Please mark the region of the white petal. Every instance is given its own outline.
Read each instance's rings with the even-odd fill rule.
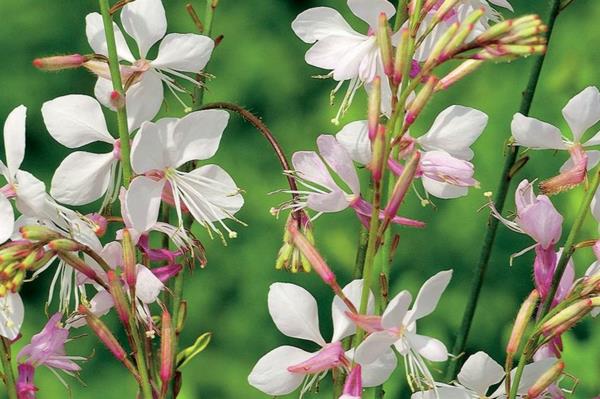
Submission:
[[[131,151],[131,161],[132,169],[138,174],[142,174],[149,171],[156,170],[163,170],[171,166],[169,160],[170,139],[168,131],[163,125],[146,121],[134,138]]]
[[[354,31],[338,11],[327,7],[315,7],[307,10],[298,15],[291,25],[293,30],[300,39],[307,43],[313,43],[328,36],[337,36],[352,35],[356,33]]]
[[[362,365],[363,364],[367,364],[375,362],[378,358],[385,354],[390,348],[399,338],[384,331],[381,332],[376,332],[369,335],[359,346],[356,351],[355,360]]]
[[[106,41],[102,16],[96,12],[95,13],[91,13],[86,16],[86,35],[89,43],[94,52],[101,55],[108,56],[107,46]],[[133,63],[135,59],[131,53],[123,36],[119,28],[116,23],[113,23],[117,48],[117,52],[120,59],[123,59]]]
[[[278,329],[284,334],[291,337],[309,340],[314,342],[322,346],[326,344],[319,331],[318,310],[316,301],[312,295],[302,287],[293,284],[285,283],[275,283],[271,285],[268,296],[268,302],[269,312]]]
[[[64,159],[56,171],[52,180],[51,190],[51,194],[57,201],[71,205],[84,205],[92,202],[102,197],[106,192],[108,188],[110,180],[112,166],[116,161],[112,153],[104,154],[97,154],[85,152],[74,152]]]
[[[147,268],[139,264],[137,267],[136,292],[136,296],[142,303],[149,304],[155,302],[161,292],[164,288],[164,284]]]
[[[459,382],[464,386],[474,391],[480,395],[485,397],[490,386],[497,384],[501,381],[505,374],[503,367],[484,352],[480,351],[470,356],[463,365],[457,377]]]
[[[17,185],[17,192],[16,205],[18,210],[23,214],[27,216],[44,216],[48,206],[45,184],[34,176],[31,173],[19,170],[16,175]]]
[[[108,131],[105,119],[100,105],[97,100],[89,96],[83,95],[67,95],[44,103],[42,107],[42,114],[46,127],[53,138],[63,145],[70,148],[76,148],[94,142],[99,141],[111,144],[115,141]]]
[[[416,298],[413,307],[407,316],[403,324],[408,325],[417,320],[428,315],[434,311],[438,303],[441,296],[449,283],[452,276],[452,270],[446,270],[438,273],[427,280],[421,288]]]
[[[337,173],[348,186],[353,194],[358,195],[360,194],[360,185],[354,165],[350,156],[341,144],[338,143],[334,136],[328,135],[322,135],[317,138],[317,143],[321,157],[324,159],[332,170]]]
[[[24,306],[21,298],[18,293],[9,293],[5,296],[0,298],[0,336],[4,337],[10,340],[14,340],[19,334],[24,318]]]
[[[566,145],[562,139],[560,130],[556,127],[545,122],[518,113],[514,115],[511,125],[512,134],[517,145],[535,149],[566,149]]]
[[[396,295],[389,303],[386,308],[382,316],[382,326],[387,329],[402,326],[403,320],[405,316],[411,301],[412,297],[410,293],[405,290]]]
[[[357,78],[366,83],[370,82],[375,78],[379,53],[377,46],[375,37],[371,36],[364,39],[354,45],[347,48],[342,53],[337,55],[339,57],[333,70],[333,79],[339,81],[350,79]],[[318,46],[318,42],[313,48]]]
[[[455,105],[447,108],[438,115],[429,131],[417,140],[426,150],[442,150],[447,152],[457,158],[469,160],[473,157],[473,153],[470,147],[482,133],[487,124],[488,118],[486,114],[476,109]]]
[[[289,394],[298,388],[304,379],[305,375],[298,373],[291,373],[286,369],[290,366],[301,363],[309,359],[313,354],[291,346],[281,346],[264,355],[256,364],[248,377],[249,384],[268,395],[277,396]]]
[[[468,195],[468,187],[459,186],[443,182],[438,181],[430,178],[426,176],[422,176],[422,181],[424,189],[430,194],[438,198],[445,199],[450,199],[457,198]]]
[[[14,212],[12,206],[10,202],[4,195],[0,194],[0,220],[2,221],[0,224],[0,244],[2,244],[6,241],[12,236],[14,227]]]
[[[144,176],[137,176],[131,183],[126,195],[126,203],[127,211],[130,216],[133,228],[140,232],[144,232],[148,230],[157,222],[161,201],[161,196],[165,181],[164,180],[156,181]]]
[[[472,399],[471,395],[468,391],[461,387],[447,386],[439,387],[436,390],[422,391],[414,393],[411,397],[411,399]]]
[[[447,347],[440,341],[434,338],[407,332],[405,335],[411,346],[415,350],[423,357],[431,361],[437,362],[446,361],[448,357]]]
[[[316,152],[310,151],[300,151],[293,154],[292,159],[292,163],[295,171],[298,173],[301,178],[313,183],[315,183],[321,187],[331,190],[339,189],[337,185],[331,176],[327,167],[321,158],[317,154]]]
[[[397,357],[393,350],[389,346],[387,351],[386,351],[372,363],[365,364],[361,364],[362,368],[362,382],[364,387],[374,387],[385,383],[389,378],[397,366]]]
[[[173,136],[174,148],[176,153],[171,155],[171,166],[177,167],[191,160],[205,160],[210,158],[215,154],[218,149],[221,138],[229,120],[229,113],[223,110],[204,110],[191,113],[184,117],[176,124]]]
[[[7,117],[4,126],[4,142],[6,155],[7,167],[11,178],[13,178],[20,166],[24,158],[25,148],[25,139],[26,115],[27,109],[22,105],[13,110]]]
[[[562,110],[563,116],[569,125],[574,136],[575,142],[579,142],[580,138],[586,131],[600,120],[600,93],[596,87],[590,86],[572,98]]]
[[[142,75],[142,80],[129,88],[126,94],[126,101],[129,131],[132,132],[139,128],[144,122],[152,120],[159,112],[163,102],[164,96],[163,84],[159,75],[154,70],[149,70]]]
[[[598,132],[591,138],[586,142],[583,145],[585,146],[583,147],[594,146],[600,145],[600,132]]]
[[[124,6],[121,13],[121,21],[126,32],[133,37],[138,45],[140,54],[140,58],[145,59],[149,49],[166,34],[167,26],[167,22],[163,5],[161,0],[137,0],[132,3],[129,3]]]
[[[512,5],[506,0],[489,0],[489,2],[497,6],[503,7],[506,8],[511,11],[514,11]]]
[[[332,305],[332,314],[334,331],[331,341],[334,342],[342,340],[342,339],[355,333],[356,327],[354,323],[346,316],[346,312],[349,310],[345,303],[337,296],[335,296]],[[364,280],[360,279],[352,281],[344,287],[342,291],[354,306],[358,309],[360,305]],[[370,290],[367,307],[367,314],[373,314],[375,299],[373,294]]]
[[[214,41],[206,36],[194,34],[168,34],[161,42],[157,58],[151,63],[153,67],[160,69],[167,68],[183,72],[198,73],[205,67],[209,60],[214,46]]]
[[[357,77],[360,64],[364,56],[368,53],[372,46],[372,44],[368,37],[357,34],[352,35],[340,36],[328,36],[320,40],[311,47],[305,55],[305,61],[309,64],[321,68],[334,70],[333,78],[338,81],[346,80]]]
[[[367,165],[371,161],[372,155],[371,142],[368,136],[368,121],[355,121],[344,126],[336,135],[337,140],[348,152],[353,160],[363,165]]]
[[[529,389],[539,378],[544,373],[554,365],[558,361],[554,358],[546,358],[532,363],[525,366],[523,372],[517,391],[517,395],[525,395]],[[491,396],[490,394],[490,398],[503,398],[505,393],[505,385],[503,382]],[[514,376],[516,372],[516,368],[511,371],[511,380],[514,381]]]
[[[371,28],[376,29],[378,25],[379,14],[385,13],[388,19],[392,17],[396,12],[395,6],[387,0],[348,0],[348,5],[352,13],[367,23],[368,23]]]

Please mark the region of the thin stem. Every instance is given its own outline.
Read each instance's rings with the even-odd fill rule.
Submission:
[[[448,381],[453,379],[456,375],[461,355],[464,351],[474,316],[494,245],[499,222],[497,218],[490,214],[487,225],[479,261],[471,285],[471,289],[462,320],[461,326],[456,338],[452,351],[455,356],[448,363],[445,376]],[[510,146],[506,157],[495,198],[494,203],[499,212],[503,210],[511,181],[515,174],[513,168],[517,159],[519,146]],[[526,88],[523,94],[519,112],[528,116],[545,59],[545,53],[536,59]],[[555,22],[560,10],[560,0],[554,0],[552,6],[548,22],[547,40],[550,41]]]
[[[219,0],[206,0],[206,6],[205,19],[203,29],[200,33],[202,33],[211,38],[212,33],[214,17]],[[204,101],[205,88],[204,88],[203,84],[206,80],[205,77],[199,74],[197,79],[201,84],[196,86],[194,89],[194,101],[195,109],[199,109],[202,105]],[[196,22],[195,20],[196,25],[198,26]]]
[[[399,0],[398,3],[395,22],[394,25],[394,31],[397,31],[408,18],[408,0]]]
[[[142,342],[145,339],[144,332],[139,330],[135,314],[133,312],[130,323],[132,331],[132,336],[135,347],[135,353],[136,363],[140,379],[140,386],[142,393],[144,399],[153,399],[153,393],[145,357],[144,346]],[[135,304],[135,298],[131,300]]]
[[[115,38],[114,28],[108,0],[99,0],[99,3],[103,21],[108,51],[108,60],[113,88],[116,93],[123,99],[122,104],[117,110],[118,131],[119,135],[121,152],[121,162],[123,173],[123,183],[126,188],[128,187],[133,175],[130,160],[130,141],[125,102],[125,93],[120,72],[120,67]]]
[[[519,360],[518,366],[517,366],[514,377],[510,392],[509,399],[515,399],[517,394],[518,388],[524,369],[527,359],[526,361],[525,351],[521,356]]]
[[[18,399],[17,391],[16,386],[16,382],[11,360],[11,355],[10,344],[7,339],[2,337],[0,340],[0,358],[4,372],[4,380],[6,387],[7,391],[8,399]]]

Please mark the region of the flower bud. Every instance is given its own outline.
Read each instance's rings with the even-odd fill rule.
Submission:
[[[397,86],[401,83],[406,65],[407,62],[409,62],[408,58],[409,42],[409,30],[406,28],[402,28],[400,32],[400,39],[399,44],[397,48],[394,64],[393,80],[393,84]]]
[[[362,398],[362,372],[360,364],[356,363],[349,374],[346,379],[343,390],[342,395],[339,399],[358,399]]]
[[[300,232],[295,224],[290,224],[288,227],[291,237],[293,243],[307,259],[317,273],[325,283],[331,286],[336,285],[336,277],[324,260],[310,241]]]
[[[437,65],[445,60],[444,56],[442,56],[442,52],[446,47],[457,31],[459,27],[458,22],[455,22],[449,27],[437,41],[433,47],[423,67],[424,70],[429,70],[433,68]]]
[[[447,15],[452,12],[454,8],[459,1],[460,0],[444,0],[441,4],[437,9],[430,22],[430,26],[434,26],[446,18]],[[439,4],[439,1],[434,3]]]
[[[174,337],[171,317],[166,308],[162,311],[161,326],[161,334],[160,367],[159,375],[161,380],[163,383],[163,388],[168,385],[169,381],[172,379],[174,371]]]
[[[376,76],[372,82],[371,91],[369,94],[368,107],[368,133],[370,141],[374,141],[377,134],[379,124],[379,120],[381,103],[381,80],[379,76]]]
[[[545,194],[557,194],[575,187],[580,184],[585,180],[587,173],[588,155],[581,144],[577,144],[570,147],[569,150],[571,158],[571,166],[565,169],[558,175],[540,183],[540,189]]]
[[[553,366],[540,376],[536,382],[530,387],[527,393],[527,399],[534,399],[541,395],[542,393],[560,377],[564,369],[564,363],[562,360],[558,360]]]
[[[130,318],[129,305],[120,278],[116,275],[114,271],[111,270],[107,272],[110,291],[109,291],[113,298],[113,301],[119,318],[127,330],[130,325]]]
[[[277,256],[275,267],[278,270],[284,269],[294,273],[302,271],[305,272],[310,272],[312,268],[310,263],[294,244],[288,226],[292,224],[296,225],[300,224],[301,231],[311,244],[314,244],[314,238],[310,222],[307,216],[303,211],[300,211],[295,213],[291,213],[288,217],[283,237],[283,244]],[[296,219],[300,217],[300,222]]]
[[[85,62],[89,60],[89,56],[83,56],[79,54],[72,54],[74,55],[57,56],[38,58],[33,61],[33,65],[37,68],[44,71],[56,71],[68,69],[72,69],[82,67]]]
[[[69,239],[61,238],[50,241],[47,245],[48,248],[54,251],[69,252],[76,252],[81,250],[82,248],[81,244]]]
[[[405,123],[408,126],[412,125],[426,105],[431,97],[436,86],[439,80],[436,76],[430,76],[424,86],[409,106],[407,111]]]
[[[457,82],[461,79],[470,74],[480,67],[484,61],[480,60],[467,60],[460,64],[460,65],[445,76],[439,81],[435,88],[436,92],[446,89]]]
[[[59,251],[58,254],[59,258],[66,262],[70,266],[77,271],[81,273],[90,279],[94,280],[94,281],[102,286],[109,292],[109,288],[105,282],[101,279],[99,277],[95,271],[81,259],[77,256],[69,252],[65,252]]]
[[[134,289],[136,284],[137,278],[137,264],[136,260],[135,247],[133,243],[131,235],[127,228],[122,230],[122,236],[123,258],[125,280],[130,289]]]
[[[373,141],[372,152],[372,159],[368,166],[369,170],[371,171],[372,177],[375,182],[380,182],[383,176],[385,162],[387,142],[387,138],[385,132],[385,127],[381,124],[377,130],[377,133]]]
[[[24,226],[19,229],[21,235],[24,239],[34,241],[40,241],[44,242],[49,241],[55,239],[61,238],[61,235],[55,231],[43,226],[37,225],[31,225],[29,226]]]
[[[307,360],[297,364],[288,367],[287,370],[292,373],[305,374],[316,374],[341,366],[343,361],[345,352],[341,342],[337,341],[326,345],[318,352],[313,356]]]
[[[186,300],[182,300],[180,303],[178,315],[178,319],[176,321],[175,319],[176,325],[176,334],[179,335],[183,329],[187,318],[188,309],[187,302]]]
[[[24,258],[30,254],[32,247],[30,244],[15,244],[4,246],[0,251],[0,264],[12,262],[20,260]]]
[[[391,35],[390,28],[388,22],[388,18],[386,14],[382,12],[379,16],[378,23],[377,37],[377,41],[379,48],[384,69],[384,73],[389,77],[393,77],[393,67],[392,50]]]
[[[478,8],[469,14],[461,24],[453,38],[449,42],[444,51],[442,57],[447,59],[452,57],[464,43],[467,38],[473,30],[476,22],[484,15],[485,11],[483,8]]]
[[[590,311],[593,306],[593,303],[591,299],[582,299],[560,311],[554,316],[544,323],[541,328],[545,335],[552,336],[558,335],[567,330],[575,324]]]
[[[506,350],[507,354],[510,356],[514,355],[518,350],[523,336],[531,319],[532,315],[539,300],[540,296],[537,290],[534,289],[523,303],[517,315]]]
[[[380,232],[384,232],[387,228],[392,220],[396,215],[400,206],[414,179],[420,159],[420,154],[417,150],[404,166],[404,169],[396,182],[388,203],[383,212],[384,218],[380,227]]]

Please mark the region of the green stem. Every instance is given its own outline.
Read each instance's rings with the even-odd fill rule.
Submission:
[[[131,333],[135,348],[135,352],[136,364],[139,375],[139,380],[142,396],[143,399],[153,399],[153,392],[149,376],[144,347],[142,340],[146,339],[143,332],[139,330],[136,318],[136,311],[134,307],[130,317]]]
[[[214,17],[217,6],[218,6],[219,0],[206,0],[206,10],[205,15],[204,30],[203,32],[206,36],[211,37],[212,33]],[[200,84],[194,88],[194,109],[199,109],[202,105],[204,101],[204,97],[205,91],[204,89],[205,77],[199,74],[197,80]],[[205,69],[205,71],[208,66],[208,64]]]
[[[397,8],[396,17],[394,25],[394,31],[397,31],[408,18],[408,10],[407,6],[408,4],[408,0],[399,0]]]
[[[0,357],[2,365],[4,372],[4,380],[6,387],[7,391],[8,399],[18,399],[15,380],[14,371],[12,366],[11,357],[10,344],[6,338],[0,338]]]
[[[525,351],[521,356],[517,367],[515,373],[511,387],[509,398],[510,399],[515,399],[516,397],[521,378],[527,361]]]
[[[126,188],[128,187],[133,175],[131,167],[130,156],[131,149],[129,132],[125,102],[125,93],[120,72],[120,67],[116,44],[112,16],[111,18],[109,0],[99,0],[100,9],[102,15],[107,45],[110,73],[114,91],[123,99],[123,105],[117,108],[117,115],[119,139],[120,140],[121,162],[123,173],[123,183]]]
[[[460,329],[456,337],[452,352],[455,356],[449,361],[446,371],[446,380],[451,381],[456,375],[461,355],[464,351],[487,270],[499,223],[498,219],[490,214],[488,221],[479,261],[471,285],[471,289],[466,307],[464,312]],[[504,164],[494,202],[499,213],[503,210],[511,181],[515,173],[513,169],[519,152],[519,146],[510,146]],[[525,115],[529,113],[544,62],[545,54],[536,59],[526,88],[521,101],[519,112]],[[560,7],[560,0],[554,0],[552,6],[548,22],[547,38],[549,42]]]

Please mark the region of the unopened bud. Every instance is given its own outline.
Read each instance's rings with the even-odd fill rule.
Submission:
[[[444,20],[449,13],[452,12],[455,6],[459,0],[444,0],[442,4],[438,8],[432,18],[430,24],[431,26],[436,25],[443,20]]]
[[[393,84],[397,86],[401,83],[406,66],[409,61],[408,59],[409,41],[409,30],[406,28],[402,28],[400,32],[400,42],[397,48],[394,64],[393,80]]]
[[[373,181],[380,182],[383,176],[384,168],[386,163],[385,161],[387,149],[386,150],[388,140],[386,136],[385,127],[381,124],[377,130],[376,138],[373,140],[372,151],[372,159],[369,164],[368,167],[372,175]]]
[[[460,65],[445,76],[439,81],[435,88],[435,91],[439,91],[444,90],[451,86],[457,82],[461,79],[470,74],[476,70],[482,65],[483,65],[484,61],[480,60],[467,60],[460,64]]]
[[[122,234],[123,258],[124,264],[124,268],[125,280],[130,289],[134,289],[137,279],[137,266],[135,248],[131,235],[128,229],[123,229]]]
[[[532,315],[539,300],[540,296],[537,290],[534,289],[523,303],[517,315],[511,334],[506,350],[507,354],[514,355],[518,350],[523,336],[531,319]]]
[[[335,275],[310,241],[300,232],[295,224],[290,224],[288,227],[291,237],[293,243],[307,259],[317,273],[326,284],[333,286],[337,284]]]
[[[407,126],[412,125],[416,119],[430,99],[439,80],[436,76],[430,76],[424,86],[421,90],[417,95],[408,108],[405,122]]]
[[[81,250],[82,248],[81,244],[69,239],[61,238],[50,241],[47,245],[48,248],[54,251],[69,252],[76,252]]]
[[[72,54],[74,55],[57,56],[38,58],[33,61],[33,65],[37,68],[44,71],[56,71],[68,69],[72,69],[82,67],[85,62],[90,58],[79,54]]]
[[[110,291],[111,296],[112,295],[114,304],[119,318],[124,326],[128,329],[130,325],[130,315],[128,302],[123,288],[121,280],[114,271],[111,270],[107,272]]]
[[[20,260],[29,255],[32,249],[31,245],[27,244],[20,244],[14,245],[6,246],[0,250],[0,264],[13,262]]]
[[[125,98],[122,94],[115,90],[113,90],[110,95],[109,99],[110,103],[111,106],[116,110],[122,109],[125,105]]]
[[[405,165],[401,174],[396,182],[386,207],[383,212],[384,216],[380,229],[381,232],[385,231],[389,225],[391,221],[396,215],[414,179],[420,160],[420,152],[416,151]]]
[[[499,39],[499,42],[508,44],[511,43],[520,43],[521,41],[533,38],[538,38],[541,33],[547,32],[548,28],[545,24],[540,24],[538,25],[534,25],[518,31],[509,35],[503,37]]]
[[[559,312],[547,321],[541,326],[542,331],[547,335],[558,335],[571,327],[589,312],[593,306],[593,303],[591,299],[582,299],[567,307]]]
[[[372,142],[375,139],[377,132],[379,124],[379,120],[381,104],[381,80],[379,76],[376,76],[372,82],[371,86],[371,90],[369,94],[368,109],[368,132],[369,138]]]
[[[530,387],[527,393],[527,399],[534,399],[541,395],[541,394],[561,376],[565,366],[563,361],[559,359],[553,366],[540,376],[536,382]]]
[[[362,372],[360,364],[355,363],[351,371],[348,375],[345,382],[342,395],[340,399],[362,399],[362,387],[363,389],[362,380]]]
[[[391,31],[388,22],[388,16],[384,13],[380,13],[378,23],[377,37],[377,41],[379,48],[384,69],[384,73],[389,77],[392,77],[393,73],[392,45],[391,40]]]
[[[182,300],[179,307],[178,318],[175,322],[176,322],[176,334],[179,335],[183,330],[187,316],[188,310],[187,301],[183,300]]]
[[[445,60],[444,56],[442,56],[442,52],[446,47],[454,36],[457,31],[460,23],[456,22],[451,25],[437,41],[432,49],[428,58],[423,66],[423,70],[429,70],[433,68],[441,62]]]
[[[449,42],[446,48],[443,53],[443,57],[447,59],[452,57],[456,52],[464,43],[467,38],[473,30],[477,21],[484,15],[485,11],[483,8],[478,8],[469,14],[461,24],[453,38]]]
[[[159,375],[164,387],[164,386],[168,386],[169,381],[172,379],[174,371],[174,338],[172,322],[170,314],[165,308],[162,313],[161,324],[161,336],[160,369]]]
[[[19,229],[21,236],[25,239],[33,241],[40,241],[44,242],[55,239],[61,238],[61,235],[55,231],[43,226],[37,225],[32,225],[28,226],[24,226]]]

